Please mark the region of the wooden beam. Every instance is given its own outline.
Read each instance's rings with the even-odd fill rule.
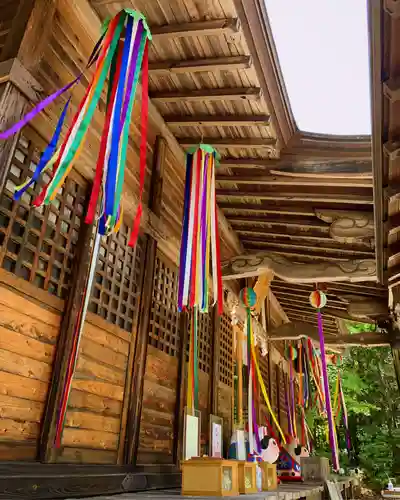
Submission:
[[[157,91],[149,93],[152,101],[157,102],[171,103],[180,101],[195,102],[213,101],[258,100],[262,97],[262,91],[258,88],[222,88],[220,89],[201,89],[166,92]]]
[[[233,201],[219,201],[218,206],[229,216],[228,212],[234,211],[236,213],[250,214],[250,218],[254,215],[270,214],[294,216],[308,216],[315,217],[315,209],[317,208],[321,211],[326,210],[326,207],[322,207],[322,204],[316,204],[311,201],[299,203],[289,200],[284,204],[280,203],[279,201],[275,203],[274,200],[263,201],[262,203],[257,203],[257,199],[251,202],[247,200],[236,199],[232,198]],[[340,210],[346,210],[351,214],[354,210],[354,205],[347,203],[340,206]],[[373,205],[365,205],[361,210],[366,213],[372,213]],[[356,212],[359,213],[361,209],[358,206]]]
[[[383,92],[386,97],[393,103],[399,101],[400,99],[400,78],[393,78],[395,79],[390,79],[383,83]]]
[[[280,255],[276,252],[256,252],[258,253],[241,255],[222,263],[222,275],[224,280],[229,280],[257,276],[264,273],[267,269],[272,269],[275,275],[286,282],[297,283],[309,283],[313,284],[317,282],[325,283],[337,281],[375,281],[376,277],[375,273],[376,271],[374,259],[357,260],[352,259],[339,262],[334,262],[326,257],[324,262],[299,263]]]
[[[242,223],[236,224],[231,220],[230,220],[232,227],[239,235],[243,235],[243,240],[259,241],[258,240],[267,242],[270,237],[274,238],[278,237],[280,238],[293,240],[293,243],[297,245],[296,240],[306,240],[320,242],[323,244],[335,243],[327,233],[322,233],[314,230],[304,231],[298,231],[285,227],[285,223],[281,223],[281,230],[272,230],[268,229],[243,226]],[[253,234],[257,238],[253,240]],[[273,239],[272,238],[271,242],[278,241]],[[322,246],[319,248],[326,248]]]
[[[376,296],[380,295],[383,296],[387,294],[387,290],[384,288],[380,288],[372,287],[370,282],[362,283],[350,283],[346,282],[334,283],[333,282],[328,284],[328,294],[337,294],[335,295],[351,294],[363,296]],[[288,288],[294,291],[311,293],[314,289],[313,283],[292,283],[276,279],[271,286],[276,290],[285,290]],[[318,282],[322,280],[314,280]]]
[[[85,289],[90,268],[91,246],[93,231],[93,226],[81,223],[78,239],[78,246],[74,260],[70,289],[63,314],[52,371],[52,378],[49,389],[41,431],[39,451],[39,457],[41,462],[56,462],[60,449],[55,448],[54,444],[56,433],[56,427],[59,410],[63,395],[63,391],[66,380],[70,354],[73,348],[75,330],[77,318],[86,294],[91,292]]]
[[[217,177],[217,181],[222,183],[235,184],[239,185],[241,184],[250,185],[254,184],[258,185],[279,186],[294,186],[313,187],[317,186],[338,187],[363,188],[372,188],[372,180],[367,178],[359,179],[341,179],[318,177],[314,178],[290,177],[275,175],[221,175]]]
[[[298,238],[293,234],[282,234],[272,231],[258,231],[237,230],[238,234],[243,235],[242,238],[243,243],[259,244],[262,246],[267,245],[272,247],[277,246],[290,249],[295,248],[307,250],[309,249],[313,252],[327,252],[336,253],[344,255],[372,258],[374,254],[373,248],[362,245],[358,246],[344,245],[322,235],[312,236],[302,235]],[[285,237],[292,239],[294,241],[288,241]],[[308,239],[311,241],[300,241]],[[280,240],[277,236],[281,236]]]
[[[127,463],[136,465],[139,442],[140,424],[142,411],[143,389],[147,355],[148,335],[152,302],[152,296],[157,248],[157,241],[148,236],[146,245],[144,269],[135,348],[135,359],[133,370],[131,386],[127,428],[128,428],[128,438],[125,453]],[[149,204],[149,209],[153,211],[156,216],[160,216],[162,209],[163,183],[163,177],[165,165],[167,146],[165,139],[160,136],[157,136],[153,159],[153,165],[150,183]]]
[[[354,251],[346,249],[341,250],[330,248],[315,248],[310,245],[309,246],[296,244],[292,245],[285,244],[281,242],[258,241],[247,239],[241,239],[245,247],[250,250],[272,252],[281,255],[292,257],[302,257],[307,259],[330,260],[340,262],[345,261],[350,257],[360,260],[364,258],[367,259],[371,259],[375,256],[373,252],[368,252]]]
[[[199,59],[195,59],[176,61],[166,61],[154,62],[149,64],[149,71],[151,75],[176,74],[181,74],[202,72],[233,71],[251,68],[252,62],[251,56],[245,56],[240,55],[236,56],[231,56]]]
[[[261,158],[242,158],[226,157],[222,157],[220,161],[220,165],[232,168],[252,167],[278,168],[281,161],[277,159]]]
[[[261,138],[257,139],[253,138],[232,138],[196,137],[189,137],[187,138],[179,138],[178,141],[183,147],[187,148],[197,144],[204,143],[209,144],[221,148],[238,149],[249,148],[264,149],[271,150],[276,143],[276,138]]]
[[[246,126],[268,126],[270,123],[270,115],[204,115],[184,116],[176,115],[174,116],[169,116],[165,117],[165,121],[169,126],[190,127],[206,127],[235,126],[241,127]]]
[[[219,36],[224,34],[231,35],[239,32],[241,27],[239,19],[235,18],[226,18],[224,19],[219,19],[200,21],[196,21],[188,23],[174,24],[159,26],[151,26],[151,32],[156,42],[159,39],[188,37],[199,36]],[[103,2],[108,2],[111,0],[94,0],[97,4],[101,4]]]
[[[252,191],[248,192],[244,191],[235,190],[217,189],[217,197],[246,199],[252,198],[265,200],[278,201],[314,202],[321,204],[340,204],[373,205],[372,192],[371,196],[351,194],[318,194],[318,192],[310,193],[283,192],[281,191],[274,192]]]
[[[233,227],[239,224],[243,230],[247,225],[251,225],[255,228],[262,225],[301,228],[317,230],[327,233],[329,232],[329,224],[325,223],[314,217],[293,217],[293,218],[283,215],[280,217],[281,214],[276,214],[273,218],[268,214],[262,215],[258,215],[257,209],[251,209],[248,215],[229,214],[229,210],[225,210],[224,213]],[[280,209],[276,209],[277,212]]]

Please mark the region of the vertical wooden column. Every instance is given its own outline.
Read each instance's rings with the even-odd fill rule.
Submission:
[[[157,248],[157,241],[148,235],[146,244],[144,270],[136,340],[135,347],[135,360],[133,370],[127,427],[129,428],[126,436],[127,443],[125,456],[127,463],[136,465],[136,460],[139,443],[140,422],[141,418],[144,376],[146,363],[148,340],[148,333],[152,300],[152,294]],[[160,216],[162,207],[163,177],[167,145],[165,139],[160,136],[157,136],[155,147],[149,197],[149,208],[155,215]]]
[[[218,415],[218,394],[219,374],[220,352],[220,318],[217,311],[217,306],[215,306],[213,310],[213,330],[212,353],[212,363],[210,376],[209,405],[210,412],[215,415]]]
[[[183,312],[180,314],[179,325],[180,338],[179,349],[180,354],[179,357],[177,385],[177,397],[175,409],[174,430],[174,434],[176,437],[173,452],[173,458],[174,464],[179,465],[183,452],[184,406],[185,408],[186,394],[187,367],[186,358],[186,346],[188,341],[189,331],[189,317],[187,312]]]
[[[58,413],[63,393],[63,389],[66,381],[66,374],[69,362],[69,358],[72,350],[76,323],[80,308],[85,297],[85,288],[90,266],[91,246],[93,231],[93,226],[82,223],[80,229],[77,249],[73,264],[72,278],[72,282],[62,319],[60,331],[57,344],[55,359],[53,363],[52,381],[49,390],[44,418],[42,425],[40,442],[39,457],[42,462],[56,462],[58,451],[54,446]],[[86,290],[87,294],[92,290]]]

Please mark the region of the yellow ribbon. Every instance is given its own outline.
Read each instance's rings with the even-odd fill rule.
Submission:
[[[250,336],[251,352],[255,367],[258,379],[263,396],[269,412],[270,412],[272,419],[276,426],[282,438],[283,444],[286,444],[286,441],[284,433],[280,426],[271,406],[267,393],[263,379],[257,360],[256,354],[254,346],[252,330],[252,323],[250,318],[249,332]]]

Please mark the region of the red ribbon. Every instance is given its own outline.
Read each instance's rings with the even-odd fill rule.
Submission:
[[[120,42],[118,50],[119,51],[117,59],[116,72],[115,72],[113,84],[107,109],[105,122],[101,139],[99,155],[98,157],[93,185],[87,212],[85,223],[92,224],[94,219],[103,176],[105,157],[113,108],[116,95],[121,67],[123,50],[122,49],[122,43]]]
[[[133,224],[130,239],[128,245],[134,247],[136,244],[138,238],[142,213],[143,212],[142,201],[145,180],[146,166],[147,140],[148,118],[148,107],[149,103],[148,90],[148,40],[146,40],[144,51],[142,67],[142,96],[141,119],[141,132],[140,155],[140,174],[139,197],[139,202],[136,215]]]

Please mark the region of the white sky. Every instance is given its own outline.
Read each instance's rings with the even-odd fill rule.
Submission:
[[[295,119],[299,128],[304,131],[319,133],[344,134],[369,134],[371,130],[369,80],[368,28],[366,0],[264,0],[266,5],[285,82]]]

